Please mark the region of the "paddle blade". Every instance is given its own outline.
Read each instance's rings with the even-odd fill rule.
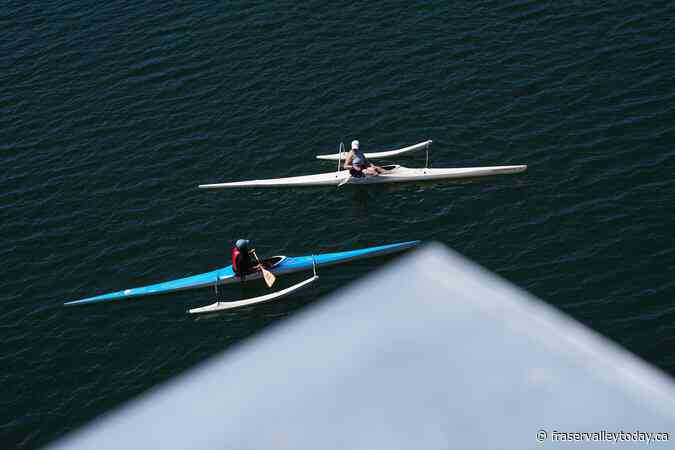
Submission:
[[[350,181],[352,177],[350,176],[340,182],[337,186],[338,188],[346,184]]]
[[[267,285],[267,286],[271,288],[274,283],[275,283],[276,279],[275,275],[268,271],[264,269],[261,269],[263,276],[264,279]]]

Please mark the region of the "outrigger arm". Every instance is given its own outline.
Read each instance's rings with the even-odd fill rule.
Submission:
[[[187,310],[189,314],[196,314],[211,313],[225,310],[229,310],[271,301],[288,296],[310,285],[319,278],[316,267],[316,259],[312,254],[313,268],[313,276],[301,282],[282,290],[261,296],[237,301],[229,301],[221,302],[217,296],[216,303],[202,307]],[[217,294],[217,286],[216,291]]]

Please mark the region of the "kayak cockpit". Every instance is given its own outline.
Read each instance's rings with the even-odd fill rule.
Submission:
[[[392,165],[389,165],[379,166],[386,171],[392,171],[402,166],[395,164],[390,164]]]
[[[269,269],[273,268],[279,265],[283,260],[287,258],[286,256],[274,256],[272,257],[266,258],[262,260],[262,264],[264,268]],[[255,271],[257,270],[252,270]]]

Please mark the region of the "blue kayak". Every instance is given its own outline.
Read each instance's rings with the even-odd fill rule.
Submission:
[[[161,283],[104,294],[64,303],[67,306],[83,305],[104,302],[154,295],[165,294],[183,290],[194,289],[213,286],[217,283],[222,284],[232,283],[240,281],[240,277],[235,274],[230,266],[203,273]],[[311,270],[315,261],[317,267],[328,266],[402,251],[417,246],[421,241],[405,242],[348,251],[296,257],[278,256],[267,258],[263,262],[266,268],[275,275],[279,275],[306,270]],[[245,276],[247,280],[261,278],[262,274],[258,271]]]

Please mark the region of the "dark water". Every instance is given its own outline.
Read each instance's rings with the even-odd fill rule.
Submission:
[[[255,239],[259,253],[295,255],[413,239],[439,240],[537,295],[674,375],[675,285],[675,180],[675,4],[665,1],[629,6],[621,2],[459,1],[363,3],[311,2],[90,2],[58,0],[41,2],[7,1],[0,6],[3,37],[0,41],[0,257],[4,268],[0,283],[0,324],[4,344],[0,359],[0,440],[3,448],[36,448],[274,322],[386,261],[373,260],[323,271],[319,286],[281,302],[197,321],[183,313],[188,307],[210,303],[214,293],[203,291],[91,308],[62,309],[62,301],[181,276],[224,265],[231,240],[244,235]],[[333,167],[312,157],[358,137],[366,150],[388,149],[433,138],[431,166],[446,167],[527,163],[528,174],[466,182],[368,188],[204,192],[196,189],[197,183],[306,174]],[[232,286],[221,293],[231,299],[263,293],[258,284],[243,292]],[[424,165],[424,153],[399,160],[410,167]]]

